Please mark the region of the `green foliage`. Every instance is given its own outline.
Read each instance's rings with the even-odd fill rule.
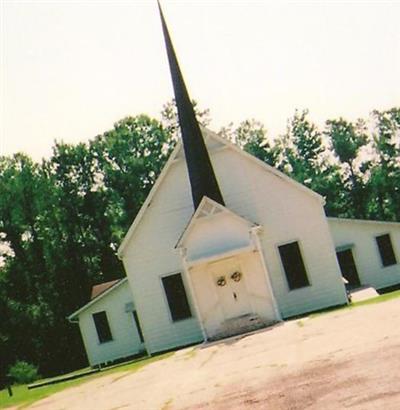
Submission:
[[[366,126],[364,122],[361,120],[355,125],[341,118],[337,120],[328,120],[326,123],[327,128],[325,132],[330,138],[332,142],[333,148],[340,161],[345,164],[348,164],[351,169],[354,165],[354,162],[357,158],[361,147],[365,146],[367,142]]]
[[[299,182],[320,194],[326,199],[326,211],[328,215],[339,215],[344,216],[346,205],[346,199],[342,189],[342,181],[339,167],[333,162],[331,153],[329,150],[329,144],[323,140],[323,135],[314,123],[309,119],[307,110],[300,111],[296,110],[294,116],[288,121],[287,132],[276,141],[280,151],[280,161],[277,167]]]
[[[277,149],[272,145],[267,136],[267,131],[262,123],[254,119],[242,121],[237,128],[233,130],[233,124],[229,124],[228,126],[221,129],[219,133],[222,136],[233,142],[250,154],[272,166],[274,166],[277,162],[279,153]]]
[[[367,213],[366,210],[366,202],[367,188],[364,181],[364,173],[368,170],[368,165],[360,159],[360,151],[368,144],[367,128],[364,121],[359,120],[355,125],[341,118],[338,120],[327,120],[325,134],[331,141],[334,153],[339,161],[342,173],[341,173],[343,185],[342,191],[345,195],[347,202],[345,216],[352,217],[365,218]]]
[[[176,142],[178,138],[179,129],[179,125],[177,108],[175,103],[175,99],[173,99],[164,104],[161,112],[161,116],[162,120],[161,123],[168,135]],[[202,110],[198,107],[198,103],[194,100],[192,101],[193,108],[198,122],[202,127],[206,127],[211,123],[210,113],[209,109]]]
[[[3,266],[0,266],[0,357],[0,385],[9,365],[22,355],[29,361],[40,364],[40,371],[47,375],[68,371],[84,364],[85,358],[78,327],[68,323],[65,317],[88,301],[92,284],[123,277],[123,268],[116,255],[117,247],[144,200],[166,160],[173,145],[172,137],[167,133],[159,122],[142,115],[121,120],[113,128],[86,144],[71,145],[60,142],[55,144],[52,157],[39,164],[33,163],[28,157],[18,154],[12,157],[0,158],[0,241],[7,245],[8,251],[2,253]]]
[[[24,384],[31,383],[35,381],[40,377],[38,373],[38,368],[32,364],[28,363],[24,361],[18,361],[13,365],[9,367],[8,375],[11,379],[13,383],[20,384]]]
[[[400,201],[400,108],[393,108],[386,111],[373,111],[372,118],[374,129],[371,143],[374,155],[370,162],[370,170],[368,201],[368,214],[384,220],[400,220],[400,209],[399,205]]]

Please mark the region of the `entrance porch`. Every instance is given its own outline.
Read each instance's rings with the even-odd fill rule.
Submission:
[[[215,340],[259,329],[275,323],[280,320],[274,301],[272,293],[268,286],[258,250],[240,252],[233,256],[223,257],[204,263],[194,265],[189,268],[190,280],[192,284],[200,320],[206,340]]]
[[[281,320],[259,242],[258,234],[260,227],[233,213],[223,206],[205,198],[193,217],[178,243],[182,257],[186,280],[190,288],[197,315],[205,340],[215,340],[255,330],[275,323]]]

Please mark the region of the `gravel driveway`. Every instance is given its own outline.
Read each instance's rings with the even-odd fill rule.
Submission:
[[[181,350],[171,357],[149,365],[135,373],[119,373],[106,376],[56,394],[33,405],[29,409],[52,410],[103,410],[136,409],[140,410],[205,409],[270,409],[275,410],[322,409],[326,410],[353,409],[367,410],[372,409],[400,410],[400,298],[387,302],[334,312],[311,319],[292,321],[243,337],[226,340],[218,343]]]

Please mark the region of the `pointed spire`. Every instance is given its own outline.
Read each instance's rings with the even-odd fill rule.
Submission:
[[[177,59],[159,1],[157,1],[159,9],[171,74],[178,113],[180,127],[192,193],[194,207],[196,210],[204,195],[223,205],[224,203],[211,162],[199,125],[196,119],[195,113],[189,96],[186,87]]]

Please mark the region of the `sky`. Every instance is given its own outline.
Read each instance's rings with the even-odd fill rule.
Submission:
[[[191,97],[198,102],[200,108],[210,108],[212,120],[210,128],[216,131],[222,126],[252,118],[263,121],[271,138],[285,132],[287,120],[298,109],[310,109],[310,118],[322,127],[325,120],[341,116],[350,120],[367,117],[373,109],[387,109],[400,104],[400,1],[354,2],[208,0],[188,1],[160,0]],[[0,0],[0,54],[1,72],[0,95],[0,156],[23,151],[36,160],[50,155],[55,140],[71,143],[86,141],[111,128],[115,122],[129,115],[147,114],[159,118],[163,104],[172,98],[173,94],[158,12],[155,0],[105,1],[20,1]]]

